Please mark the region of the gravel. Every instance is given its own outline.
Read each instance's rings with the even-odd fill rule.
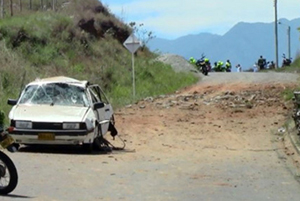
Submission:
[[[167,64],[171,65],[175,72],[191,72],[198,73],[198,72],[193,65],[188,62],[184,57],[178,55],[170,54],[163,54],[158,57],[157,60]]]
[[[194,66],[187,61],[184,57],[178,55],[172,54],[161,54],[157,59],[157,60],[167,64],[171,65],[175,72],[193,72],[198,74],[201,78],[200,82],[205,83],[213,84],[232,83],[233,79],[235,81],[233,82],[254,83],[252,84],[259,83],[299,83],[299,74],[295,73],[277,72],[260,72],[256,73],[252,72],[234,72],[230,73],[220,72],[211,72],[208,76],[204,76],[196,70]]]
[[[249,83],[251,84],[268,83],[289,84],[287,83],[294,84],[292,83],[296,84],[299,83],[299,74],[290,73],[278,72],[265,72],[261,73],[245,72],[238,73],[234,72],[232,73],[212,72],[214,73],[209,73],[209,75],[204,77],[205,76],[202,77],[201,82],[203,83],[216,84],[237,83],[245,83],[245,84]]]

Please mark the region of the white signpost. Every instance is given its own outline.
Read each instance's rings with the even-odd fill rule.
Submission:
[[[123,44],[131,53],[132,55],[132,71],[133,87],[133,101],[135,98],[135,78],[134,61],[134,54],[141,45],[141,43],[138,39],[134,34],[131,34],[126,40]]]

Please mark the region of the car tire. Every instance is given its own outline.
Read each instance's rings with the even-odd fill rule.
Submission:
[[[92,153],[94,146],[94,144],[92,143],[86,143],[82,145],[84,151],[88,153]]]

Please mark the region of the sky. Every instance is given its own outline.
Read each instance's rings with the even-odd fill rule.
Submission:
[[[155,37],[173,40],[182,36],[193,34],[208,33],[223,35],[239,22],[247,22],[251,23],[258,22],[264,22],[269,23],[275,21],[275,13],[274,0],[100,0],[111,12],[125,23],[134,22],[139,24],[143,23],[143,29],[149,32],[153,32]],[[277,0],[277,19],[285,18],[289,20],[300,18],[300,0]]]

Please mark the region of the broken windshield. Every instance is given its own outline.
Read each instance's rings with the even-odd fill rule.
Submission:
[[[76,106],[88,106],[88,101],[84,88],[64,83],[49,83],[45,84],[35,85],[30,85],[25,88],[21,95],[19,102],[19,104],[46,104],[53,105]]]

